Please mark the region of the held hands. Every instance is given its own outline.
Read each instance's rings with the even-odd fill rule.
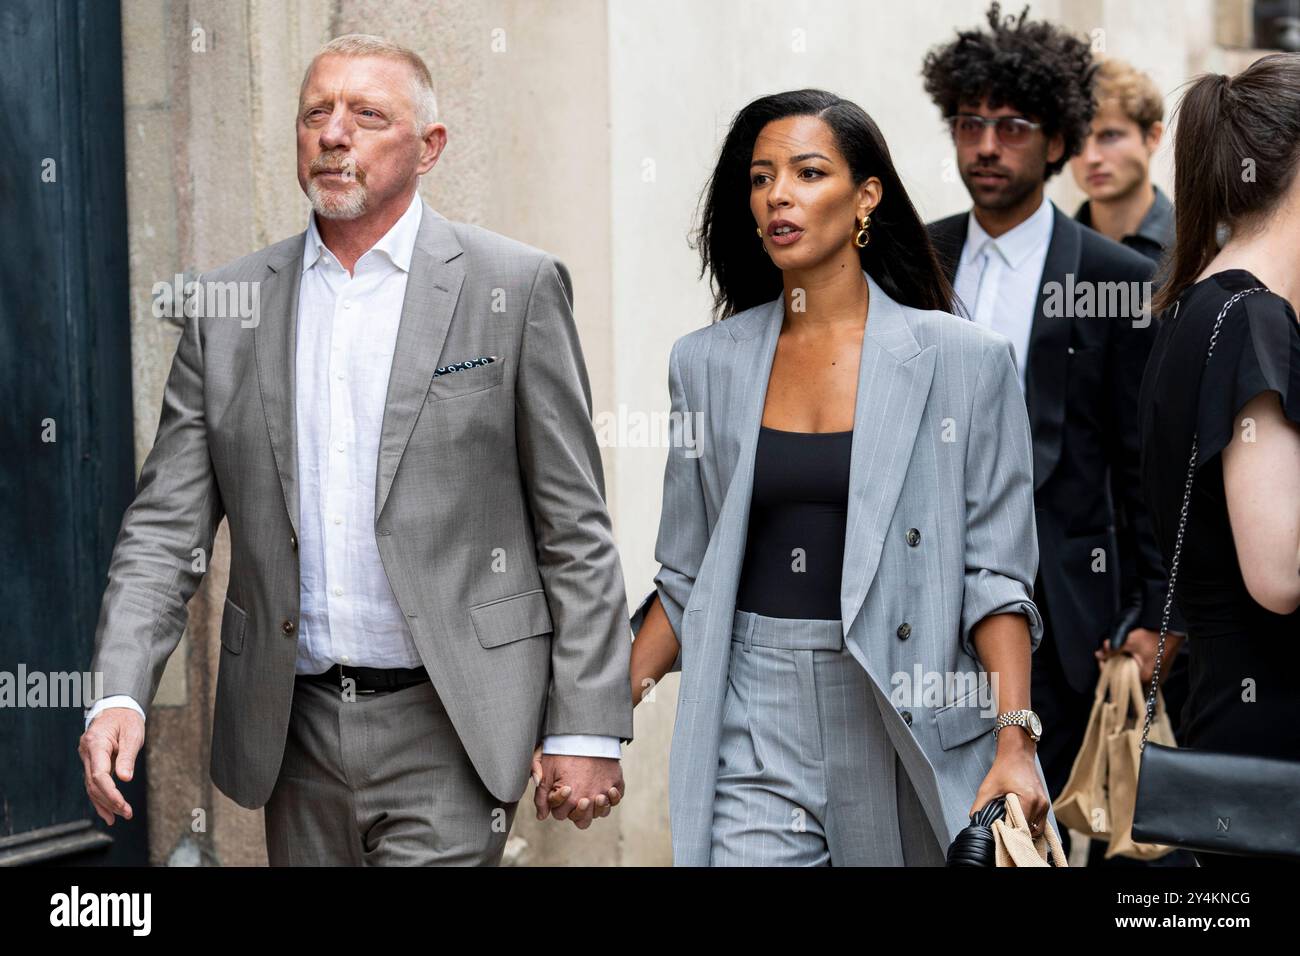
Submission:
[[[539,821],[551,815],[560,820],[567,819],[580,829],[587,829],[596,818],[608,816],[614,806],[618,805],[625,790],[620,761],[612,758],[543,754],[540,744],[533,753],[532,776],[535,785],[534,799]]]
[[[1050,800],[1039,777],[1035,760],[1036,745],[1021,728],[1010,726],[998,732],[997,751],[993,764],[980,786],[968,815],[972,815],[991,801],[1008,793],[1016,793],[1026,819],[1035,838],[1044,833]]]
[[[98,714],[80,738],[78,751],[83,763],[85,788],[97,814],[111,827],[117,814],[131,820],[134,812],[114,783],[113,775],[124,782],[133,779],[135,761],[145,738],[144,720],[136,710],[125,707],[110,707]]]

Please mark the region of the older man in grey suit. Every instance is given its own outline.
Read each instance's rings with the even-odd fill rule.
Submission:
[[[191,301],[164,397],[159,430],[116,545],[98,627],[94,669],[103,673],[106,696],[90,710],[81,744],[88,793],[102,819],[132,815],[109,773],[128,780],[144,734],[144,714],[185,624],[186,609],[222,516],[228,518],[233,556],[223,617],[210,769],[216,786],[244,807],[266,806],[267,853],[272,864],[497,863],[540,741],[537,811],[587,826],[621,799],[620,741],[632,739],[626,598],[604,499],[602,468],[590,418],[590,390],[572,315],[568,270],[552,256],[482,229],[447,221],[418,198],[418,177],[433,168],[446,142],[427,67],[416,54],[378,38],[352,34],[329,43],[311,62],[301,90],[297,126],[299,181],[314,206],[308,230],[200,277],[197,290],[256,288],[256,321],[235,321]]]

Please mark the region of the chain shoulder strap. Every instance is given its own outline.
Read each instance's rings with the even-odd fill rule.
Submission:
[[[1199,435],[1194,433],[1170,570],[1167,593],[1163,612],[1151,687],[1147,698],[1145,719],[1141,738],[1140,751],[1144,750],[1154,716],[1168,627],[1189,507],[1194,480],[1199,449]],[[1256,287],[1235,293],[1226,301],[1215,320],[1202,370],[1209,365],[1223,321],[1227,313],[1240,299],[1258,292],[1267,291],[1264,287]]]

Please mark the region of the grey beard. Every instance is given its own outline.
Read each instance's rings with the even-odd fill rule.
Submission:
[[[321,190],[314,180],[308,184],[307,194],[315,213],[323,219],[340,220],[349,220],[357,218],[365,212],[367,201],[367,195],[364,187],[357,185],[338,197]]]

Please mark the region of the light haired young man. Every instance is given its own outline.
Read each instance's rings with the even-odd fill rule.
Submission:
[[[1151,77],[1120,60],[1109,58],[1102,62],[1096,76],[1096,111],[1081,152],[1070,160],[1071,171],[1078,186],[1089,196],[1076,213],[1076,220],[1113,240],[1122,243],[1158,263],[1174,238],[1174,208],[1169,198],[1150,180],[1150,162],[1164,136],[1164,98]]]

